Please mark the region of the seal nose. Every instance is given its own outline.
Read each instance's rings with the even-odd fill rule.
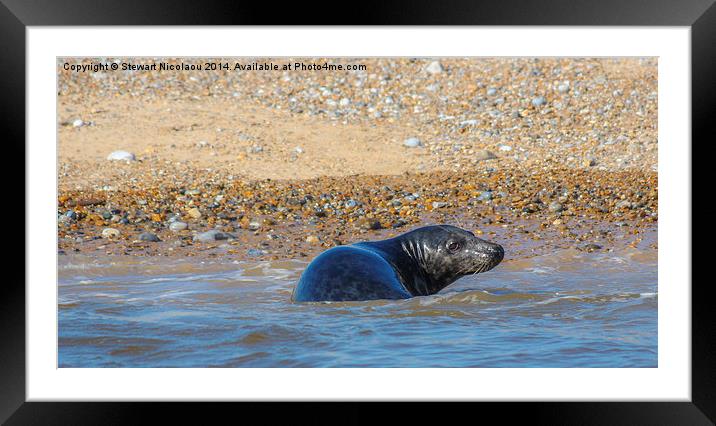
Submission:
[[[491,257],[496,265],[504,258],[504,250],[502,246],[498,244],[486,242],[480,249],[481,252]]]
[[[491,253],[493,253],[494,258],[495,256],[496,263],[498,263],[502,261],[504,257],[504,250],[502,246],[498,244],[493,244],[489,249]]]

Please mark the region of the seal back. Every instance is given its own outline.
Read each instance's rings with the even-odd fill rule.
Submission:
[[[293,300],[298,302],[307,301],[338,301],[361,300],[390,299],[404,299],[412,297],[410,293],[402,284],[393,266],[380,255],[368,249],[352,245],[335,247],[324,252],[314,259],[302,274],[292,296]]]

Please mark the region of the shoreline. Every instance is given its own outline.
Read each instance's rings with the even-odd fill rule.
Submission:
[[[647,237],[648,244],[642,244],[643,236],[656,230],[658,222],[657,173],[636,171],[606,172],[590,170],[487,170],[467,173],[442,172],[385,176],[355,176],[350,179],[324,177],[305,180],[282,180],[228,181],[217,175],[205,176],[200,172],[184,177],[185,181],[201,183],[168,186],[162,178],[126,191],[61,191],[58,201],[59,227],[59,253],[147,256],[208,256],[229,255],[236,260],[271,260],[310,257],[330,247],[362,241],[388,238],[429,223],[449,223],[475,232],[479,237],[504,244],[513,257],[528,257],[555,248],[575,248],[585,251],[600,251],[627,246],[657,249],[653,238]],[[161,241],[139,241],[142,233],[151,233]],[[214,230],[215,235],[205,241],[196,240],[196,236]],[[187,225],[185,230],[172,230],[170,226],[177,221]],[[109,228],[118,231],[117,235],[105,231]]]
[[[110,58],[58,59],[58,252],[143,256],[231,256],[237,259],[306,258],[335,245],[390,237],[424,224],[450,223],[505,245],[514,256],[528,256],[559,247],[602,251],[625,245],[657,247],[650,235],[658,226],[657,58],[331,58],[326,63],[363,63],[364,70],[327,72],[147,71],[72,72],[62,68],[64,61],[76,66],[117,61]],[[169,63],[201,63],[207,59],[161,59]],[[136,65],[150,65],[158,59],[134,58]]]

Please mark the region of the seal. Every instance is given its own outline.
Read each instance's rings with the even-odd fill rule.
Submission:
[[[293,291],[292,299],[298,302],[321,301],[353,301],[383,299],[401,299],[435,294],[461,277],[490,270],[500,263],[504,256],[504,250],[500,245],[477,238],[473,233],[450,225],[434,225],[415,229],[394,238],[379,241],[355,243],[351,245],[334,247],[320,254],[305,269]]]

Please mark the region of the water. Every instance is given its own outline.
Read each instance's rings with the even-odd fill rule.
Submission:
[[[586,253],[569,249],[548,255],[505,262],[490,272],[462,279],[433,296],[394,301],[295,304],[289,300],[292,289],[307,261],[285,261],[240,263],[158,258],[87,258],[61,255],[59,267],[59,367],[657,367],[657,250],[624,249],[616,253]]]

